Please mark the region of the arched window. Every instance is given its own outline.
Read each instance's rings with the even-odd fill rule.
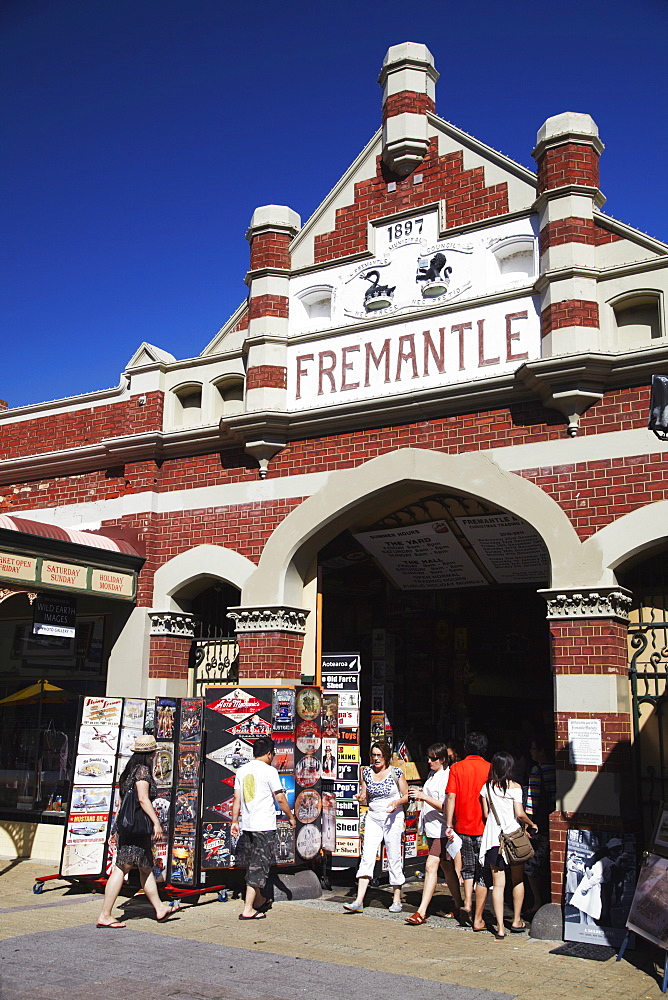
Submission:
[[[499,269],[499,274],[508,280],[520,280],[527,281],[533,279],[535,275],[535,241],[530,237],[519,238],[513,237],[503,241],[492,249]]]
[[[242,377],[236,376],[231,376],[223,379],[216,383],[217,403],[217,418],[228,416],[244,411],[244,381]]]
[[[331,325],[332,317],[332,286],[322,285],[307,289],[303,292],[299,293],[298,298],[302,308],[299,325],[306,328],[325,328]]]
[[[612,303],[617,333],[617,340],[619,348],[628,348],[644,346],[650,346],[652,342],[662,337],[662,331],[659,294],[648,292],[627,296]]]
[[[180,387],[174,391],[174,425],[184,427],[194,426],[200,424],[202,420],[202,386],[198,382]]]

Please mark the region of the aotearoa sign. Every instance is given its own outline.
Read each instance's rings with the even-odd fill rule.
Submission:
[[[435,317],[414,320],[293,345],[289,349],[288,384],[289,407],[294,410],[334,405],[343,402],[394,395],[513,372],[522,362],[540,357],[540,320],[536,301],[529,296]]]

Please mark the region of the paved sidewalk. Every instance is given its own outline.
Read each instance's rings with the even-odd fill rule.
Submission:
[[[653,961],[659,955],[645,951],[628,953],[629,959],[616,964],[611,949],[537,941],[520,934],[497,943],[491,934],[476,934],[436,915],[421,927],[406,926],[404,916],[387,913],[387,893],[377,892],[363,915],[348,915],[341,910],[341,889],[320,900],[276,904],[265,921],[238,922],[239,900],[221,904],[213,893],[163,924],[157,924],[144,897],[120,898],[120,909],[129,926],[124,930],[103,932],[93,926],[100,909],[100,896],[60,881],[48,883],[40,896],[31,893],[35,877],[55,870],[30,862],[0,862],[0,979],[2,1000],[133,1000],[293,1000],[302,996],[320,1000],[361,997],[365,1000],[385,1000],[389,996],[419,996],[421,1000],[538,1000],[585,997],[595,1000],[661,1000]],[[407,888],[407,903],[418,904],[420,886]]]

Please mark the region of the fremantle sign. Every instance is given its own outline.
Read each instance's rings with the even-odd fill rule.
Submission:
[[[526,361],[540,357],[540,319],[537,301],[530,296],[427,319],[420,319],[298,344],[289,348],[288,381],[289,409],[296,410],[335,405],[356,400],[385,397],[510,373]]]

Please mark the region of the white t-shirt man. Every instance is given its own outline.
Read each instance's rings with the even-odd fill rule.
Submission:
[[[248,832],[265,832],[277,829],[274,794],[284,791],[277,769],[259,759],[254,759],[240,767],[236,773],[234,788],[240,793],[241,809],[241,828]]]

